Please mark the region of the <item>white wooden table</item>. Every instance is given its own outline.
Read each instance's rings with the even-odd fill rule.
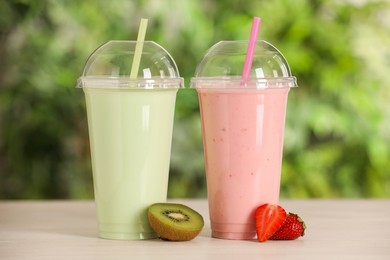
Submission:
[[[312,259],[316,260],[325,259],[390,259],[390,199],[382,200],[282,200],[281,203],[286,210],[298,213],[305,221],[307,225],[306,236],[293,241],[269,241],[262,243],[251,241],[224,240],[211,238],[207,204],[207,200],[173,200],[191,207],[202,213],[206,222],[204,229],[198,237],[191,241],[185,242],[169,242],[160,240],[126,241],[106,240],[97,238],[97,228],[95,210],[95,204],[91,201],[0,201],[0,259],[102,259],[209,259],[213,260],[224,259],[238,259],[242,260],[253,259]]]

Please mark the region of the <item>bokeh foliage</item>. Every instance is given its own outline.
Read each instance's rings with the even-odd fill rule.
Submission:
[[[187,86],[197,64],[206,50],[218,41],[247,39],[253,15],[263,17],[260,38],[272,43],[285,55],[300,87],[290,91],[286,124],[281,197],[305,198],[310,197],[390,197],[390,80],[390,1],[338,0],[256,0],[251,1],[233,0],[222,1],[200,0],[132,0],[97,1],[55,0],[10,0],[0,2],[0,199],[35,198],[91,198],[93,194],[85,105],[82,91],[74,87],[89,54],[102,43],[112,39],[135,39],[140,18],[149,18],[147,38],[159,43],[167,49],[175,59]],[[169,190],[169,197],[206,197],[202,143],[197,96],[193,89],[179,90],[176,108]]]

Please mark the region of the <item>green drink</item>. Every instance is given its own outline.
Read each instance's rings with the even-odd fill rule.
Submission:
[[[140,67],[152,72],[157,70],[151,60],[160,61],[162,55],[168,63],[162,65],[159,69],[171,64],[161,75],[170,75],[169,78],[147,78],[132,80],[123,76],[91,76],[82,78],[86,101],[93,172],[94,188],[100,237],[111,239],[147,239],[156,237],[149,225],[147,217],[147,207],[154,203],[166,201],[168,181],[172,134],[176,96],[178,89],[182,84],[182,79],[178,77],[177,68],[170,56],[155,43],[145,42],[144,50],[146,54]],[[124,51],[123,44],[132,49],[132,42],[109,42],[111,51],[98,51],[98,57],[93,58],[94,62],[112,60],[111,55],[100,55],[112,53],[112,48],[120,46]],[[120,53],[119,57],[130,55],[128,50]],[[114,61],[119,61],[116,53]],[[127,56],[128,62],[132,60]],[[153,57],[147,56],[153,53]],[[176,73],[172,78],[172,72]]]
[[[99,224],[100,236],[107,238],[121,238],[126,239],[149,238],[155,237],[145,217],[147,207],[156,202],[166,200],[173,122],[174,108],[177,89],[167,90],[115,90],[85,89],[92,158],[95,194]],[[137,228],[141,231],[134,232]]]

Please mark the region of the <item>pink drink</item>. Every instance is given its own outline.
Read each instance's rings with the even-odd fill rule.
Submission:
[[[221,41],[212,46],[206,53],[198,65],[195,74],[191,81],[191,86],[198,91],[202,124],[205,165],[212,236],[217,238],[228,239],[255,239],[256,235],[254,211],[257,207],[265,203],[279,204],[279,198],[283,145],[283,138],[287,98],[290,88],[297,86],[295,77],[293,77],[286,59],[275,47],[264,41],[256,41],[253,46],[253,61],[250,70],[245,72],[245,77],[241,74],[247,57],[248,41]]]
[[[280,180],[282,160],[283,138],[287,97],[290,88],[249,89],[237,87],[233,89],[201,88],[197,88],[199,97],[202,125],[209,207],[212,232],[213,237],[228,239],[256,239],[254,211],[257,207],[265,203],[272,203],[277,204],[279,200]]]

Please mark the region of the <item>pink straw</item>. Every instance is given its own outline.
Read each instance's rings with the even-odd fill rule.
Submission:
[[[252,65],[255,47],[256,41],[257,41],[258,33],[260,26],[261,20],[260,18],[255,16],[253,19],[252,27],[246,55],[244,66],[242,73],[242,77],[243,79],[247,79],[249,78]]]

